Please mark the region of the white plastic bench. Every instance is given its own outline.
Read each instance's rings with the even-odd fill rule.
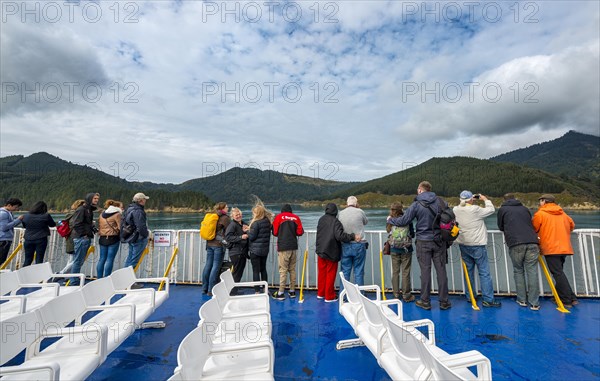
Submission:
[[[245,344],[222,346],[217,347],[213,345],[211,338],[211,329],[201,321],[200,325],[189,333],[180,344],[177,355],[178,364],[173,376],[168,380],[254,380],[258,381],[273,380],[274,353],[273,346],[269,343]]]
[[[262,294],[250,295],[241,295],[231,296],[224,282],[220,282],[214,286],[212,291],[214,300],[216,299],[223,315],[227,317],[251,315],[259,311],[270,312],[270,305],[268,296],[262,296]]]

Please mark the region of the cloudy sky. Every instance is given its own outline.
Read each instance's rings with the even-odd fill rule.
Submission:
[[[237,165],[338,180],[365,180],[384,176],[435,157],[460,155],[484,158],[559,137],[571,129],[596,135],[600,133],[599,5],[598,1],[448,2],[395,1],[209,2],[191,1],[53,2],[2,2],[0,75],[2,83],[0,156],[44,151],[73,162],[90,165],[131,180],[179,183],[189,179],[216,174]]]

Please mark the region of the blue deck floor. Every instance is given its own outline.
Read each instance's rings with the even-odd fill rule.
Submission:
[[[416,307],[414,303],[404,305],[405,320],[428,318],[435,322],[437,345],[450,353],[477,349],[491,360],[494,380],[538,379],[543,380],[600,380],[600,300],[584,300],[568,314],[559,313],[547,297],[542,300],[542,310],[535,312],[518,306],[512,298],[500,298],[504,305],[498,309],[482,309],[477,313],[463,297],[451,295],[452,309],[445,311],[437,310],[437,298],[433,298],[432,311],[425,311]],[[389,380],[388,376],[377,364],[370,352],[364,347],[337,351],[334,346],[338,340],[352,338],[354,333],[338,312],[338,305],[317,300],[315,292],[307,292],[304,303],[299,304],[296,299],[270,302],[276,358],[275,380]],[[178,345],[185,335],[195,327],[198,321],[198,309],[207,298],[198,286],[171,286],[171,296],[149,320],[165,320],[167,328],[137,331],[109,356],[106,362],[92,374],[89,380],[165,380],[171,375],[177,363],[176,357]]]

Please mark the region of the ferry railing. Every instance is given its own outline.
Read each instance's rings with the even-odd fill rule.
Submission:
[[[163,276],[166,270],[173,251],[178,247],[178,252],[168,275],[175,283],[201,284],[206,260],[206,242],[200,238],[198,229],[187,230],[159,230],[171,236],[165,246],[156,243],[149,246],[149,252],[144,258],[138,269],[138,277],[149,277]],[[575,255],[566,257],[565,272],[577,296],[600,297],[600,229],[576,229],[571,236]],[[513,275],[513,268],[502,232],[489,229],[487,247],[488,257],[495,293],[501,295],[514,295],[516,291]],[[301,281],[303,258],[304,254],[308,249],[308,257],[304,280],[304,288],[317,288],[317,257],[315,251],[316,230],[308,230],[299,239],[299,246],[296,265],[297,281]],[[380,266],[380,251],[387,237],[386,231],[366,231],[365,238],[369,243],[365,267],[365,283],[382,285]],[[464,279],[458,245],[454,244],[448,251],[447,274],[450,293],[464,293]],[[54,271],[59,272],[66,264],[70,256],[65,253],[65,239],[61,237],[52,229],[45,258],[52,266]],[[269,285],[275,286],[279,284],[278,262],[276,248],[276,240],[272,236],[270,251],[267,261]],[[93,241],[96,249],[88,258],[81,271],[91,278],[97,277],[96,267],[99,257],[98,237]],[[383,255],[384,285],[387,290],[391,290],[392,269],[390,256]],[[411,268],[411,283],[414,292],[420,288],[420,269],[414,253]],[[121,268],[128,253],[128,245],[122,243],[114,262],[114,270]],[[541,292],[546,295],[550,295],[550,289],[541,271],[537,273]],[[24,256],[22,249],[7,268],[14,270],[20,267]],[[17,247],[22,236],[23,228],[16,228],[11,252]],[[250,281],[252,277],[251,265],[248,260],[242,281]],[[432,267],[432,293],[437,292],[438,287],[434,269]],[[472,281],[474,289],[479,290],[479,280],[477,274]],[[335,284],[339,286],[339,279]]]

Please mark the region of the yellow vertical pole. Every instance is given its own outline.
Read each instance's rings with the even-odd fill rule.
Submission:
[[[549,284],[553,295],[557,304],[557,310],[563,313],[570,313],[570,311],[565,308],[560,298],[559,297],[544,260],[543,259],[541,254],[538,258],[538,260]]]
[[[304,282],[306,265],[307,263],[308,251],[308,247],[305,251],[304,255],[301,280],[300,288],[299,303],[303,303],[304,302],[303,291]]]
[[[178,244],[179,240],[179,231],[176,236],[176,241],[174,250],[169,261],[168,265],[164,274],[164,277],[167,277],[171,269],[177,254],[179,250]],[[162,281],[158,287],[158,291],[161,291],[164,285],[164,281]]]
[[[380,250],[379,254],[380,258],[380,264],[381,284],[381,288],[382,298],[383,300],[387,300],[385,293],[384,271],[383,264],[383,254],[382,237],[380,232],[379,235],[379,242]]]
[[[153,248],[153,241],[150,242],[152,243],[148,243],[141,255],[139,260],[134,268],[134,272],[136,272],[143,261],[145,257],[148,253],[150,249],[149,248],[151,244]]]
[[[21,242],[20,242],[13,252],[10,255],[7,259],[2,265],[1,263],[0,270],[6,269],[13,259],[23,247],[23,243]]]
[[[465,262],[461,259],[461,261],[463,268],[467,285],[470,295],[471,302],[472,306],[473,309],[479,311],[480,309],[477,304],[476,301],[473,291],[472,286],[468,272]]]

